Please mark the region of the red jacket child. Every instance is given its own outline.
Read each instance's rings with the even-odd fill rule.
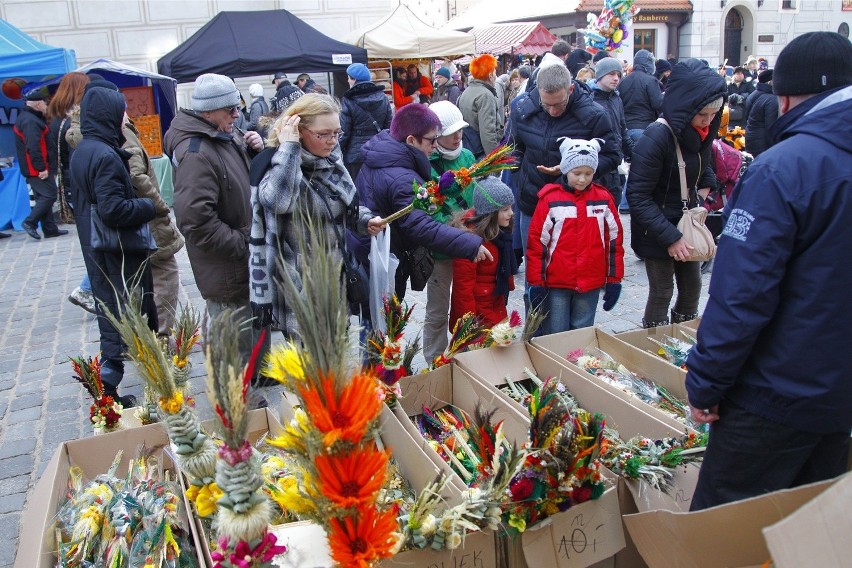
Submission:
[[[623,232],[616,206],[609,192],[603,186],[593,183],[582,192],[557,183],[545,185],[538,194],[539,200],[531,221],[528,238],[526,277],[529,285],[551,288],[568,288],[580,293],[602,288],[608,283],[619,283],[623,276]]]
[[[474,208],[464,218],[466,226],[472,231],[480,235],[492,259],[483,259],[476,262],[460,258],[453,259],[453,278],[449,324],[451,332],[459,318],[469,311],[481,318],[484,325],[490,327],[508,318],[506,306],[509,292],[514,289],[514,274],[517,268],[513,249],[511,229],[513,214],[511,205],[514,201],[511,189],[495,177],[488,177],[474,183],[472,194]]]

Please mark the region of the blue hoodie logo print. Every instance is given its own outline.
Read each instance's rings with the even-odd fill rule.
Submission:
[[[732,211],[723,231],[722,235],[727,236],[745,242],[752,223],[754,219],[753,215],[743,209],[735,208]]]

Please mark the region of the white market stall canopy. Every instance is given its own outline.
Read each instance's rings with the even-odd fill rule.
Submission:
[[[360,28],[347,35],[343,41],[366,49],[370,59],[430,59],[476,53],[476,38],[470,33],[438,29],[430,26],[421,20],[405,5],[399,5],[396,9],[379,22]]]

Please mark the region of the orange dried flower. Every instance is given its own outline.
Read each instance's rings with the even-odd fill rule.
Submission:
[[[311,383],[298,387],[303,401],[305,411],[323,435],[323,442],[328,448],[341,439],[357,444],[364,435],[368,426],[379,414],[382,403],[376,395],[377,384],[375,376],[368,373],[359,373],[354,376],[349,384],[344,387],[338,398],[332,376],[320,378],[321,393]]]
[[[373,506],[359,512],[359,518],[346,517],[342,519],[334,518],[330,519],[330,529],[328,536],[332,559],[342,567],[368,568],[381,558],[388,558],[393,555],[396,545],[397,536],[393,533],[399,529],[396,520],[397,511],[395,507],[383,512],[378,512]]]
[[[317,479],[320,492],[334,504],[342,508],[365,507],[372,505],[378,492],[384,483],[389,454],[374,448],[356,451],[345,455],[321,455],[314,460],[318,475]]]

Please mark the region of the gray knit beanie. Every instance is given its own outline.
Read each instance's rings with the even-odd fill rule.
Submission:
[[[496,177],[490,176],[474,182],[473,193],[473,202],[474,212],[476,216],[480,216],[489,214],[498,211],[505,206],[514,204],[514,197],[511,189]]]
[[[597,62],[595,66],[595,76],[596,80],[599,80],[611,72],[616,71],[621,75],[623,75],[623,68],[620,61],[611,57],[607,57]]]
[[[591,140],[571,139],[563,136],[560,146],[560,153],[562,157],[560,164],[560,171],[565,174],[578,167],[587,166],[597,171],[598,163],[598,153],[604,141],[597,138]]]
[[[240,95],[233,81],[227,76],[209,73],[200,75],[196,80],[191,98],[192,110],[199,112],[206,112],[235,106],[240,104]]]

